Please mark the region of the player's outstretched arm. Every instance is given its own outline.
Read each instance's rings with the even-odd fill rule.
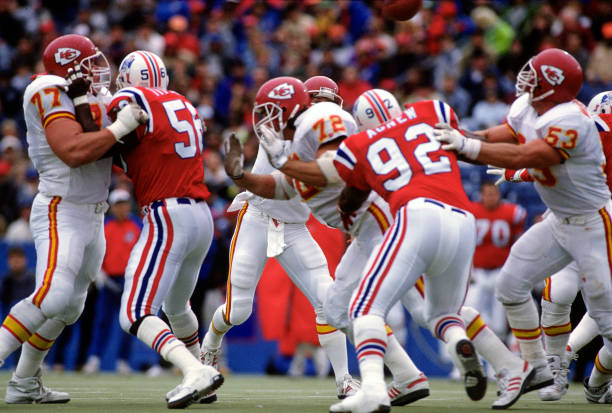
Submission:
[[[452,150],[469,158],[483,163],[509,169],[534,168],[546,168],[557,164],[561,162],[562,158],[558,151],[551,146],[542,139],[534,139],[523,145],[519,145],[504,143],[490,143],[465,137],[458,131],[445,125],[438,124],[435,133],[436,139],[442,143],[442,148],[446,150]]]
[[[280,177],[276,177],[271,174],[254,174],[244,170],[243,165],[244,160],[242,148],[242,144],[233,132],[225,142],[226,155],[224,161],[224,167],[227,174],[234,182],[240,186],[261,197],[273,199],[289,199],[289,197],[284,195],[280,183],[280,179],[285,179],[283,175],[279,173]]]
[[[103,130],[95,132],[84,132],[82,126],[75,120],[67,118],[59,118],[49,123],[45,130],[47,141],[56,155],[70,167],[77,167],[95,161],[101,157],[117,142],[121,142],[121,138],[148,120],[147,114],[135,104],[129,104],[120,110],[115,122]]]
[[[342,180],[333,163],[334,156],[340,144],[339,142],[334,141],[321,146],[317,152],[317,159],[314,161],[305,161],[289,159],[280,169],[283,173],[308,185],[319,187],[324,187],[330,184],[336,183]]]
[[[505,125],[500,125],[489,128],[488,129],[474,132],[464,131],[467,137],[475,139],[483,140],[490,143],[517,143],[516,138],[507,124],[503,124]]]

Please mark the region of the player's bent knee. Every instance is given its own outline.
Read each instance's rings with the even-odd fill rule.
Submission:
[[[245,322],[251,316],[253,303],[252,299],[234,299],[231,307],[229,315],[226,315],[231,325],[239,325]]]

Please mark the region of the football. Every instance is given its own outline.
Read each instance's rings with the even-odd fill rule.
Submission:
[[[412,18],[420,9],[422,5],[422,0],[384,0],[382,8],[382,14],[386,19],[400,21],[408,20]]]

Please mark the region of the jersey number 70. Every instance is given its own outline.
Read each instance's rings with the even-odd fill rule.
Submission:
[[[387,175],[393,171],[397,171],[397,176],[388,179],[384,181],[383,186],[387,191],[395,191],[409,184],[413,176],[413,172],[410,165],[395,139],[385,137],[376,141],[369,146],[367,153],[367,159],[370,164],[373,171],[379,175]],[[427,138],[427,141],[419,144],[414,148],[413,153],[414,156],[421,166],[425,175],[429,175],[447,172],[451,172],[451,166],[450,159],[446,156],[440,156],[437,161],[432,160],[429,154],[439,150],[441,145],[438,141],[433,138],[433,127],[426,123],[420,123],[407,128],[404,135],[405,141],[411,141],[423,136]]]

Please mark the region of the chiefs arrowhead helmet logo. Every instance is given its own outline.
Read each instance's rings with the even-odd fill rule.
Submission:
[[[295,93],[294,86],[286,82],[285,82],[278,85],[274,88],[268,93],[268,97],[272,99],[287,100],[291,99]]]
[[[547,82],[554,86],[554,85],[558,85],[562,84],[565,79],[565,77],[562,70],[554,66],[548,65],[542,65],[541,68],[542,73]]]
[[[61,47],[63,48],[58,48],[54,55],[56,63],[62,66],[64,66],[72,62],[76,59],[81,55],[81,51],[71,48],[65,47]]]

